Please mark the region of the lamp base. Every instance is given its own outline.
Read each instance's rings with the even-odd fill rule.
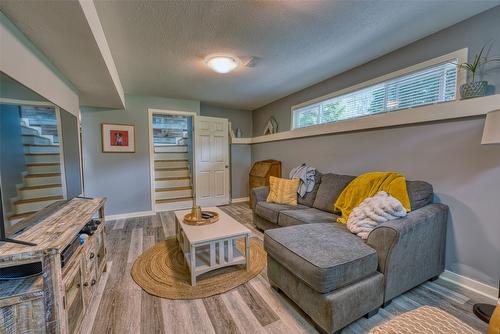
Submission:
[[[486,304],[482,303],[478,303],[473,305],[473,312],[478,318],[487,323],[489,323],[491,317],[494,311],[495,307],[495,305]]]

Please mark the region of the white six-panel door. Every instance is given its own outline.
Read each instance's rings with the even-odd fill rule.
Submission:
[[[194,131],[195,139],[195,188],[196,204],[203,206],[213,206],[229,204],[229,150],[228,123],[228,119],[200,116],[195,116],[195,127]]]

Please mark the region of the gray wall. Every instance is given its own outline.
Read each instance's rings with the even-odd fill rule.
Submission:
[[[194,112],[199,113],[199,101],[137,96],[126,96],[126,110],[107,110],[91,108],[82,108],[83,146],[85,194],[89,196],[104,196],[108,198],[106,209],[106,214],[121,214],[151,210],[151,197],[148,124],[148,108],[163,109]],[[135,139],[136,153],[102,153],[101,144],[101,123],[118,123],[135,125]]]
[[[236,128],[242,129],[242,137],[251,137],[253,132],[252,123],[253,123],[252,116],[252,111],[248,110],[232,109],[215,106],[207,104],[202,102],[200,106],[200,115],[205,116],[218,117],[223,118],[227,118],[231,122],[232,128],[235,132]]]
[[[70,113],[60,108],[61,129],[62,133],[62,139],[64,158],[64,168],[66,183],[67,195],[69,199],[78,196],[83,193],[82,192],[80,166],[80,150],[78,138],[78,128],[79,126],[77,117]]]
[[[10,105],[0,104],[0,176],[2,191],[2,195],[3,209],[5,214],[13,213],[10,199],[17,196],[17,189],[16,185],[23,182],[22,173],[26,168],[20,123],[19,106],[15,105]]]
[[[251,160],[251,145],[241,145],[231,145],[231,197],[234,199],[247,197],[249,196],[248,187],[248,174],[250,170],[252,161]]]
[[[252,145],[252,160],[277,159],[283,161],[283,171],[285,176],[292,167],[304,162],[316,167],[320,170],[355,175],[372,170],[392,170],[399,171],[410,179],[424,180],[433,184],[436,194],[436,200],[450,206],[451,214],[448,227],[446,268],[456,273],[496,287],[500,276],[500,209],[498,202],[500,187],[500,146],[480,146],[484,117],[461,120],[348,133]],[[469,47],[469,54],[476,52],[487,42],[496,40],[491,54],[499,56],[500,6],[490,10],[387,55],[254,111],[254,133],[259,135],[269,116],[276,115],[281,131],[289,129],[291,106],[422,61],[465,47]],[[498,66],[482,77],[497,87],[490,87],[490,93],[500,92],[500,71]]]
[[[280,132],[289,130],[291,123],[291,106],[368,80],[466,47],[469,47],[469,61],[486,43],[493,42],[490,55],[500,56],[500,5],[494,8],[427,37],[370,62],[326,80],[262,107],[253,112],[253,136],[261,135],[270,116],[274,116],[278,122]],[[491,63],[486,67],[490,70],[482,77],[490,82],[489,93],[500,93],[500,63]]]

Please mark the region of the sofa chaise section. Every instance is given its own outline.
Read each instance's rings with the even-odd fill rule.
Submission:
[[[360,317],[377,309],[383,302],[383,275],[377,271],[378,263],[377,254],[375,250],[368,246],[358,237],[331,223],[319,223],[321,224],[302,225],[270,230],[265,233],[264,240],[264,246],[268,254],[268,278],[272,286],[282,290],[313,319],[319,328],[327,332],[334,332]]]

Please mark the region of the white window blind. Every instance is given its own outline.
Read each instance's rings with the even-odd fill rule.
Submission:
[[[309,105],[293,109],[293,128],[300,128],[343,120],[356,118],[379,113],[393,111],[455,100],[457,84],[457,74],[456,59],[451,59],[450,61],[436,65],[369,86],[349,93],[337,96]]]

